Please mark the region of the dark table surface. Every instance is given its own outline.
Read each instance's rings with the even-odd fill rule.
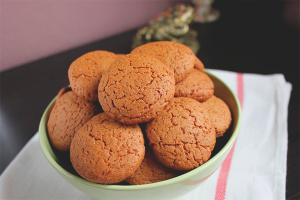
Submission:
[[[279,73],[284,74],[286,80],[291,83],[293,88],[288,109],[288,147],[286,193],[286,199],[300,199],[299,172],[299,134],[299,110],[299,79],[300,75],[299,70],[300,66],[299,61],[299,40],[300,36],[298,28],[290,26],[283,18],[285,0],[273,2],[267,1],[216,1],[214,7],[220,10],[222,16],[218,21],[208,24],[193,24],[192,27],[199,32],[198,38],[201,44],[201,49],[197,55],[203,62],[206,68],[227,70],[247,73],[270,74]],[[60,88],[69,84],[67,75],[67,71],[71,62],[83,54],[95,50],[106,50],[118,53],[129,53],[131,49],[132,39],[137,30],[136,29],[64,52],[0,73],[1,86],[0,123],[0,174],[3,171],[29,140],[38,130],[39,121],[43,112]],[[299,2],[293,4],[299,8]]]

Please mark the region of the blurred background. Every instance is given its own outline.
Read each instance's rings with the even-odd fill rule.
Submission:
[[[135,28],[145,24],[164,8],[172,6],[180,1],[168,0],[159,1],[157,0],[78,0],[73,1],[65,0],[54,1],[48,0],[1,0],[1,32],[0,36],[1,60],[1,71],[57,53],[85,44]]]
[[[78,0],[73,1],[65,0],[1,0],[0,9],[0,72],[55,54],[129,30],[140,27],[146,24],[160,12],[167,7],[173,6],[178,3],[192,4],[192,1],[158,0]],[[269,3],[270,9],[264,10],[266,16],[278,17],[291,27],[299,29],[299,1],[282,0],[277,2],[275,8],[271,0]],[[224,4],[225,0],[216,0],[213,5],[218,6],[218,2]],[[254,11],[252,16],[248,17],[255,17],[256,13]],[[248,3],[253,0],[247,0]],[[261,1],[265,4],[267,1]]]

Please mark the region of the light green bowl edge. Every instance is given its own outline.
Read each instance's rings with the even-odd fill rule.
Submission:
[[[49,104],[43,114],[39,126],[39,142],[43,153],[46,158],[51,165],[59,172],[68,178],[86,185],[97,188],[109,190],[124,191],[128,191],[150,189],[165,186],[181,182],[190,178],[214,164],[217,160],[224,156],[224,154],[228,153],[230,149],[233,145],[238,135],[241,124],[241,115],[242,117],[241,107],[239,101],[237,97],[229,86],[219,78],[207,71],[205,71],[208,75],[213,77],[217,79],[225,85],[229,89],[233,96],[237,105],[238,111],[238,115],[237,124],[233,133],[229,140],[223,148],[214,156],[205,163],[199,167],[191,171],[177,177],[167,180],[155,183],[148,184],[142,185],[105,185],[93,183],[86,180],[80,177],[74,175],[62,168],[57,162],[51,155],[52,152],[47,151],[47,147],[51,148],[47,135],[47,129],[46,131],[47,121],[48,117],[50,113],[50,110],[54,104],[56,97]]]

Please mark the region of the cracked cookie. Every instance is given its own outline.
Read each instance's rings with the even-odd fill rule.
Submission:
[[[191,73],[189,74],[187,78],[176,84],[175,95],[177,97],[189,97],[201,102],[208,100],[209,98],[213,96],[214,92],[214,86],[213,82],[209,77],[207,74],[196,69],[193,69]]]
[[[68,91],[69,87],[65,87],[60,90],[57,96],[55,104],[50,114],[47,124],[48,135],[50,140],[52,144],[57,150],[62,151],[69,151],[72,140],[77,130],[85,124],[89,120],[95,115],[99,113],[101,109],[99,104],[96,102],[89,102],[79,97],[72,91]]]
[[[195,61],[195,57],[196,57],[190,48],[180,43],[173,42],[169,41],[159,41],[157,42],[153,42],[149,43],[139,46],[132,50],[132,53],[143,53],[148,54],[155,57],[164,63],[168,66],[173,70],[174,70],[175,79],[176,83],[179,82],[187,77],[187,76],[191,71],[194,67]]]
[[[144,157],[145,153],[144,138],[141,130],[138,125],[131,126],[122,124],[114,120],[104,113],[101,113],[94,117],[81,128],[78,131],[75,135],[72,141],[70,151],[70,158],[73,166],[77,173],[87,180],[95,183],[110,184],[119,183],[134,173],[140,165]]]
[[[157,118],[150,122],[146,126],[146,135],[149,140],[149,144],[157,160],[168,168],[185,171],[193,169],[205,163],[210,157],[216,142],[216,135],[215,130],[211,123],[208,112],[201,103],[193,99],[184,97],[179,97],[173,99],[164,109]]]
[[[75,94],[89,101],[98,101],[98,95],[97,93],[98,85],[103,73],[108,69],[112,62],[116,60],[117,56],[113,53],[107,51],[100,50],[91,52],[85,54],[76,59],[70,66],[68,72],[68,76],[71,87]]]
[[[181,174],[179,172],[166,167],[157,161],[156,160],[150,148],[146,148],[146,151],[144,159],[139,167],[134,173],[134,174],[124,180],[128,183],[132,185],[139,185],[153,183],[162,181],[170,179],[179,175]]]
[[[195,59],[195,63],[194,68],[198,70],[203,72],[204,70],[204,66],[201,60],[197,57]]]
[[[163,63],[157,59],[149,55],[137,53],[131,53],[116,60],[107,71],[103,75],[99,84],[98,93],[100,103],[104,111],[112,118],[126,124],[130,125],[149,121],[155,118],[158,114],[170,101],[174,97],[175,89],[175,81],[173,71]]]
[[[228,129],[231,123],[232,119],[230,110],[226,103],[221,99],[215,96],[212,96],[211,98],[201,104],[208,110],[211,119],[216,131],[216,137],[221,137]]]

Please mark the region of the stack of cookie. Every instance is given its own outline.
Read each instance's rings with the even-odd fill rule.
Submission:
[[[130,54],[122,55],[104,51],[98,51],[90,52],[78,58],[71,64],[68,73],[71,88],[62,88],[59,92],[54,106],[50,114],[47,126],[49,138],[54,148],[60,151],[70,151],[70,159],[73,166],[80,176],[92,182],[104,184],[115,184],[125,180],[128,184],[145,184],[157,182],[172,178],[200,166],[209,159],[216,143],[216,138],[222,136],[230,126],[231,120],[231,114],[227,105],[220,99],[214,96],[214,85],[211,79],[205,74],[203,64],[193,53],[189,48],[179,43],[166,41],[145,44],[134,49]]]

